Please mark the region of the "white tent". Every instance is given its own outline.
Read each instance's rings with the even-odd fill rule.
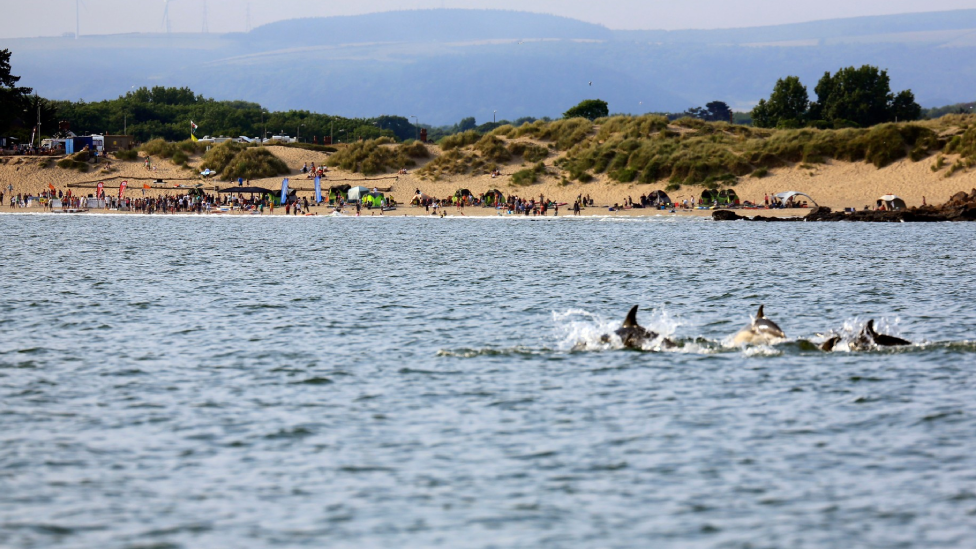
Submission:
[[[886,210],[892,211],[906,209],[907,206],[904,200],[899,197],[895,195],[888,194],[883,196],[878,200],[884,205]]]
[[[786,192],[782,192],[774,195],[774,197],[784,204],[790,199],[792,198],[795,204],[796,202],[796,196],[802,196],[807,198],[815,205],[817,205],[816,201],[810,196],[804,193],[799,192],[795,191],[788,191]]]
[[[371,192],[369,188],[359,186],[350,188],[347,194],[348,200],[351,202],[356,202],[361,200],[361,198],[367,195]]]

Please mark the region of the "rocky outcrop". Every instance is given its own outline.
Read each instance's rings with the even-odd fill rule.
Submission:
[[[940,206],[926,206],[895,211],[866,210],[851,212],[833,212],[830,208],[816,207],[803,217],[782,218],[758,216],[750,217],[742,216],[731,210],[718,210],[712,213],[713,220],[722,221],[733,221],[738,220],[771,222],[772,221],[808,221],[812,222],[833,221],[864,222],[936,222],[959,221],[976,221],[976,188],[971,193],[959,192],[946,203]]]

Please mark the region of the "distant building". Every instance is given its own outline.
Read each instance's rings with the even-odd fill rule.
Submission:
[[[134,147],[135,139],[133,136],[125,135],[104,135],[104,152],[113,152],[121,150],[130,150]]]

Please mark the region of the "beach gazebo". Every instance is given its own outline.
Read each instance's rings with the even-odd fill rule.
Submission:
[[[879,205],[883,204],[886,210],[891,211],[903,210],[907,208],[906,201],[895,195],[890,194],[882,196],[878,201]]]
[[[801,196],[809,199],[816,207],[817,205],[816,201],[812,197],[807,194],[795,191],[787,191],[785,192],[778,193],[773,196],[784,206],[791,198],[795,204],[796,202],[796,196]]]
[[[227,187],[229,188],[222,189],[218,191],[219,193],[248,194],[270,195],[275,194],[275,191],[261,187]]]
[[[433,197],[424,193],[417,193],[412,197],[411,204],[420,206],[424,201],[433,200]]]

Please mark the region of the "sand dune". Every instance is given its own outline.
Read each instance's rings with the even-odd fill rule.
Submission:
[[[879,196],[891,193],[902,197],[911,206],[944,202],[955,192],[976,189],[976,171],[961,171],[950,177],[945,176],[946,169],[935,173],[931,168],[936,161],[935,156],[916,162],[904,159],[882,169],[863,162],[854,163],[837,161],[802,168],[798,166],[771,170],[768,176],[760,179],[743,177],[734,189],[743,200],[762,202],[765,192],[798,191],[812,195],[818,204],[835,209],[873,205]],[[601,208],[665,187],[666,181],[648,185],[624,184],[612,181],[603,173],[587,184],[575,183],[563,186],[555,168],[549,168],[552,173],[537,184],[523,187],[511,187],[509,175],[522,168],[520,164],[512,163],[501,167],[504,176],[496,178],[481,174],[449,177],[438,181],[424,180],[417,175],[418,166],[405,175],[390,174],[366,179],[363,175],[332,169],[324,185],[345,184],[392,188],[392,195],[401,203],[407,203],[417,189],[434,197],[450,197],[458,188],[467,188],[477,195],[493,189],[527,198],[537,198],[541,195],[562,202],[571,202],[580,194],[589,196]],[[147,171],[142,160],[125,162],[112,159],[101,162],[87,173],[57,168],[54,160],[35,157],[5,157],[0,160],[0,189],[9,197],[8,187],[13,186],[13,192],[38,194],[51,186],[64,191],[71,185],[104,181],[112,193],[122,179],[129,179],[129,196],[146,196],[185,192],[172,185],[188,185],[204,180],[194,171],[183,170],[164,160],[156,161],[156,171]],[[298,172],[304,163],[322,165],[329,156],[325,153],[285,147],[269,148],[295,172],[290,176],[292,188],[312,189],[312,181]],[[683,186],[668,194],[676,201],[698,197],[703,189],[697,186]],[[252,185],[280,189],[281,177],[250,181]],[[143,191],[142,184],[156,178],[167,181],[166,188]],[[75,193],[88,194],[94,189],[75,187]],[[223,188],[233,183],[217,181],[217,185]],[[436,155],[440,151],[432,145],[431,150]],[[947,165],[956,160],[949,156]],[[545,161],[550,167],[554,158]],[[190,163],[200,162],[197,156]],[[310,190],[300,194],[312,195]]]

